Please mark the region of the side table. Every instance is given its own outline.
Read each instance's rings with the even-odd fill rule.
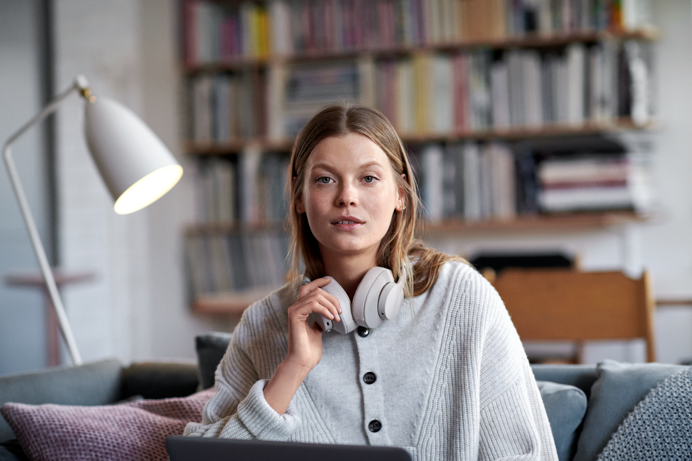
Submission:
[[[38,288],[43,292],[45,300],[46,324],[46,366],[60,366],[59,336],[60,337],[58,320],[49,294],[43,277],[40,272],[31,272],[29,273],[20,273],[7,275],[5,278],[5,283],[10,286]],[[94,280],[95,274],[91,272],[73,272],[63,271],[59,269],[53,269],[53,273],[58,290],[68,284],[86,282]]]

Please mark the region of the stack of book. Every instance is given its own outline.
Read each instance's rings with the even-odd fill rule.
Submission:
[[[264,109],[263,105],[265,88],[261,75],[247,71],[234,74],[198,75],[191,82],[190,100],[191,116],[191,128],[190,139],[199,143],[215,143],[220,144],[247,139],[257,138],[265,133]]]
[[[602,154],[577,154],[543,160],[538,167],[538,177],[540,186],[539,201],[541,209],[546,212],[560,212],[606,210],[633,210],[644,212],[650,209],[652,202],[652,191],[648,169],[643,157],[639,155],[631,154],[608,155]]]
[[[267,10],[263,4],[245,2],[238,4],[234,7],[229,7],[219,2],[201,1],[188,1],[183,4],[184,11],[183,22],[185,39],[184,58],[187,63],[197,63],[226,62],[241,58],[256,58],[268,56],[272,49],[270,41],[270,24]]]
[[[237,221],[237,188],[236,163],[226,159],[214,157],[197,163],[195,175],[196,189],[196,201],[197,221],[203,223],[233,223]]]
[[[644,126],[652,117],[650,46],[631,39],[622,43],[600,42],[588,46],[582,43],[573,43],[560,50],[515,49],[502,52],[486,50],[453,53],[420,54],[412,58],[388,59],[368,65],[350,60],[336,62],[272,67],[267,77],[247,70],[236,74],[198,75],[191,81],[192,141],[222,143],[264,137],[280,141],[295,136],[309,119],[327,104],[337,102],[361,102],[381,110],[401,135],[462,134],[515,129],[537,129],[553,126],[583,126],[589,123],[606,123],[622,118],[630,118],[635,125]]]
[[[517,192],[518,175],[514,155],[506,144],[495,142],[480,144],[471,142],[449,144],[445,146],[438,144],[426,144],[411,157],[419,181],[424,218],[430,221],[439,222],[448,219],[462,219],[468,221],[474,221],[482,219],[512,219],[519,211],[523,211],[527,208],[521,204]]]
[[[188,236],[186,242],[186,251],[187,265],[189,269],[188,278],[193,298],[198,298],[207,295],[240,292],[257,287],[279,287],[283,284],[288,265],[287,256],[289,240],[287,235],[280,231],[256,231],[231,234],[197,234]]]
[[[356,102],[360,97],[360,82],[358,68],[354,63],[345,62],[293,66],[289,71],[285,84],[283,101],[284,129],[278,137],[288,136],[292,137],[296,136],[310,118],[325,106],[334,102]],[[277,133],[273,128],[269,131]]]
[[[537,0],[527,1],[481,0],[268,0],[264,2],[234,2],[188,1],[184,3],[185,59],[188,64],[230,61],[245,58],[263,58],[270,55],[295,55],[321,53],[344,53],[363,50],[480,41],[489,41],[528,36],[585,33],[614,30],[640,30],[650,27],[650,0]]]
[[[284,222],[287,214],[286,182],[289,157],[282,154],[262,153],[249,149],[244,154],[232,159],[215,157],[206,158],[198,162],[195,177],[196,186],[197,218],[198,223],[237,224],[268,224]]]
[[[605,123],[624,117],[629,118],[637,125],[644,125],[650,121],[653,109],[650,95],[651,77],[650,48],[637,40],[624,43],[602,42],[588,46],[582,43],[573,43],[562,49],[542,52],[534,49],[514,49],[503,52],[480,50],[465,53],[421,55],[411,58],[378,62],[375,69],[376,95],[375,105],[390,119],[401,134],[459,133],[529,128],[535,129],[548,126],[582,126],[588,122]]]

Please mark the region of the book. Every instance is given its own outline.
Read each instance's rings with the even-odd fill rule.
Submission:
[[[444,216],[444,182],[443,178],[444,170],[444,155],[442,147],[438,144],[426,144],[421,149],[418,161],[420,168],[419,176],[421,197],[423,208],[423,213],[424,219],[431,221],[440,221]]]
[[[562,155],[544,160],[538,167],[538,176],[540,185],[539,200],[542,211],[550,212],[631,209],[642,212],[649,210],[653,202],[653,198],[649,168],[644,156],[637,154],[586,154]]]
[[[464,204],[463,208],[464,212],[463,218],[468,221],[476,221],[482,219],[481,188],[481,169],[480,150],[478,144],[474,142],[466,142],[462,144],[463,166],[463,181],[462,186],[464,190]]]

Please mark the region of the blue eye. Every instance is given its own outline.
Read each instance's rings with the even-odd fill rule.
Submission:
[[[371,183],[374,182],[377,178],[369,175],[370,176],[366,176],[362,179],[367,183]]]
[[[328,177],[318,177],[316,180],[317,183],[322,184],[327,184],[331,182],[332,180],[332,178]]]

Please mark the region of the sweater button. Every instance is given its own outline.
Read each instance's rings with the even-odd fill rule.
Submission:
[[[368,428],[369,430],[374,433],[380,431],[382,427],[382,424],[377,420],[373,420],[369,423]]]
[[[368,336],[370,334],[370,330],[364,327],[360,326],[359,326],[357,330],[357,332],[359,336],[364,338]]]
[[[372,372],[366,372],[363,377],[363,381],[367,384],[373,384],[376,380],[376,375]]]

